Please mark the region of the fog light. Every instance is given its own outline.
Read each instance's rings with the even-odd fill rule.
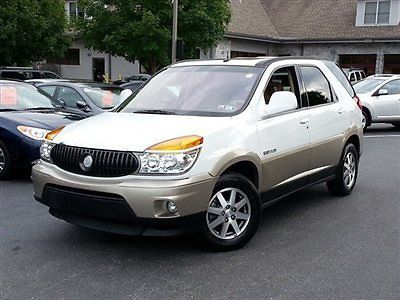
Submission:
[[[178,209],[176,205],[173,201],[168,201],[167,203],[167,207],[168,211],[172,214],[176,214],[178,211]]]

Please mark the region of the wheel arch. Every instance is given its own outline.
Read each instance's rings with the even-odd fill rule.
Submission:
[[[369,108],[365,106],[363,106],[362,109],[362,111],[365,111],[369,118],[368,120],[367,118],[367,124],[365,125],[370,126],[372,122],[372,116],[371,112]]]
[[[218,164],[211,173],[214,175],[219,176],[229,173],[239,173],[247,178],[253,183],[257,190],[259,189],[261,180],[261,175],[260,164],[258,161],[258,157],[254,157],[253,155],[244,155],[246,156],[241,156],[228,160],[224,160]]]
[[[360,156],[361,154],[361,142],[359,136],[355,134],[352,134],[346,141],[345,146],[350,143],[354,144],[355,148],[356,147],[358,155]]]

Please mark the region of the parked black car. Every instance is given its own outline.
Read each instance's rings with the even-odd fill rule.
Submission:
[[[61,77],[53,72],[44,70],[37,70],[32,68],[26,67],[0,67],[0,79],[15,79],[19,80],[40,79],[61,79]]]
[[[114,84],[119,85],[129,82],[134,81],[142,81],[144,82],[150,79],[151,77],[151,75],[147,74],[136,74],[128,77],[126,77],[122,80],[118,80],[113,82]]]
[[[129,89],[133,92],[134,92],[142,86],[145,82],[146,81],[131,81],[120,85],[120,87],[125,89]]]
[[[24,171],[29,170],[31,163],[39,158],[41,142],[48,132],[77,120],[85,118],[85,114],[76,114],[66,109],[54,99],[52,99],[44,92],[27,83],[5,80],[0,80],[0,180],[7,178],[15,171]]]
[[[48,82],[35,85],[62,103],[67,108],[77,112],[86,114],[88,116],[95,115],[111,109],[122,102],[121,93],[124,89],[119,86],[110,84],[89,82],[68,82],[59,81],[55,82]]]

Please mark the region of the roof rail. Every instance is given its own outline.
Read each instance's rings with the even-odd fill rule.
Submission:
[[[1,66],[0,69],[7,70],[36,70],[32,67],[25,67],[9,66]]]
[[[287,60],[313,60],[326,61],[330,61],[329,59],[316,57],[298,56],[282,56],[280,57],[273,57],[267,58],[264,60],[256,64],[257,67],[266,67],[275,62]]]

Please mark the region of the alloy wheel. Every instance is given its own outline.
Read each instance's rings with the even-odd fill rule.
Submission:
[[[226,188],[217,192],[212,198],[209,204],[206,216],[206,220],[208,228],[214,236],[220,239],[227,240],[232,239],[240,235],[247,227],[249,223],[251,215],[251,207],[249,199],[245,193],[239,189],[235,188]]]
[[[343,175],[343,179],[346,186],[349,190],[354,185],[356,177],[356,168],[357,168],[356,164],[356,160],[354,154],[350,152],[346,154],[344,162]]]
[[[0,173],[2,173],[5,168],[6,161],[4,151],[0,146]]]

